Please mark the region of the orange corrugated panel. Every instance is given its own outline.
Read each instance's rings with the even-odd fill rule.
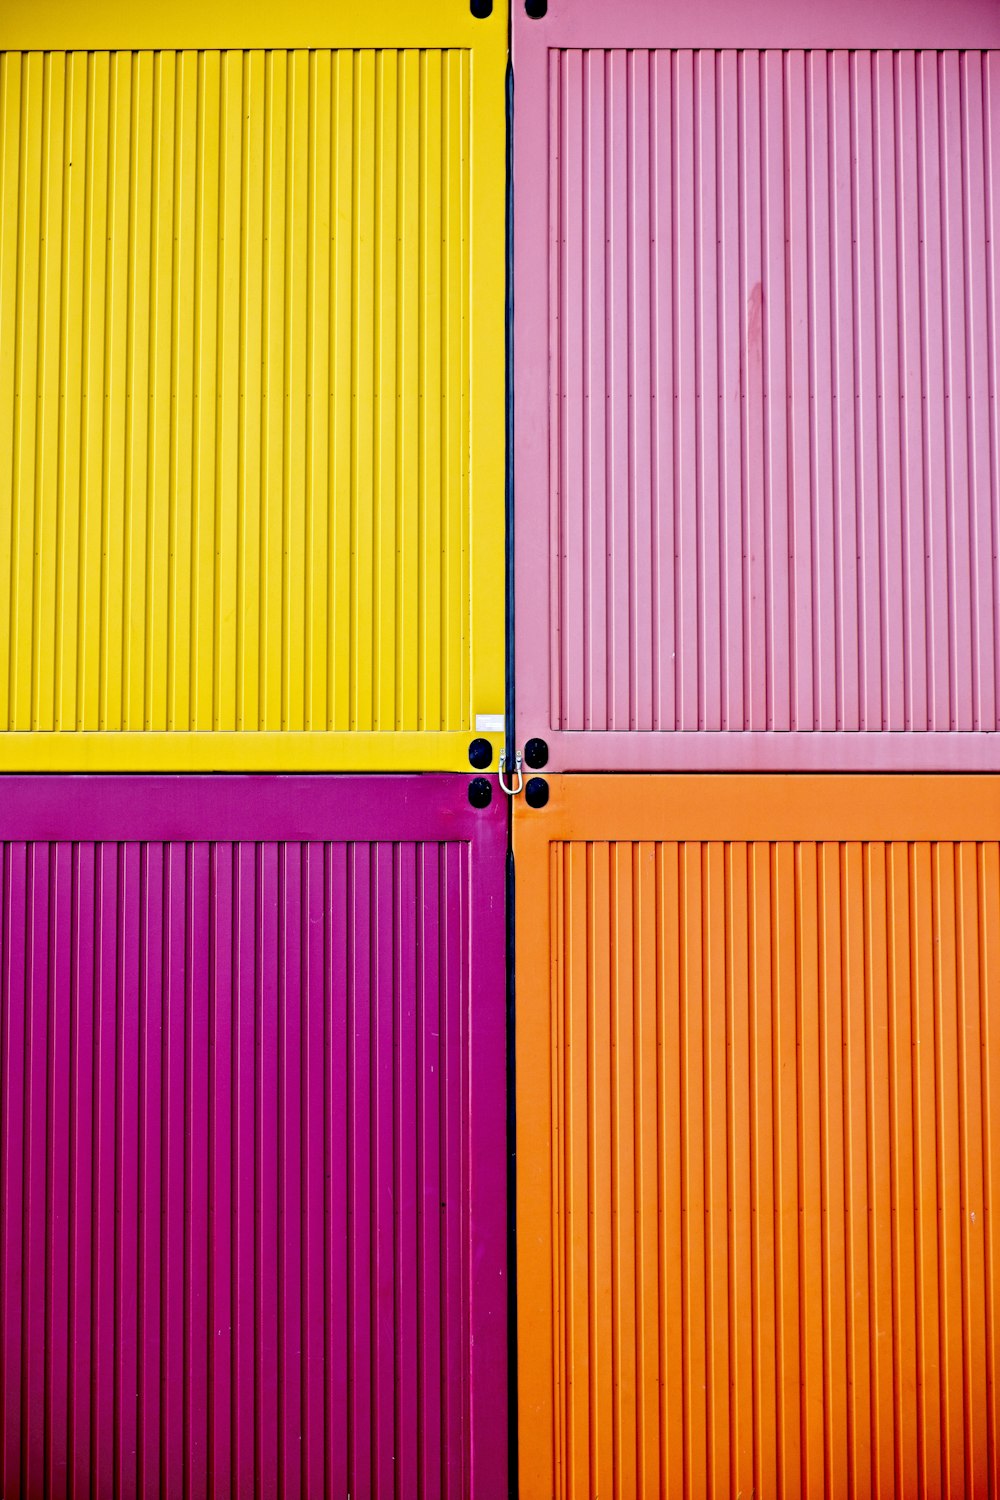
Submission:
[[[544,811],[516,803],[518,1210],[520,1476],[522,1500],[673,1496],[985,1496],[997,1493],[1000,1252],[995,1219],[1000,1191],[1000,781],[974,777],[598,777],[552,778]]]

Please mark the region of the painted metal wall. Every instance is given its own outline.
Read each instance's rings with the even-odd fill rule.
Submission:
[[[383,779],[21,778],[6,786],[0,814],[0,1487],[6,1497],[92,1493],[506,1497],[503,881],[506,816],[500,800],[473,812],[463,776]]]
[[[518,882],[518,1235],[520,1475],[523,1500],[593,1496],[988,1496],[1000,1483],[997,1207],[1000,1190],[1000,788],[994,778],[555,777],[546,810],[515,805],[515,848]]]
[[[504,6],[480,22],[457,0],[424,15],[423,34],[396,4],[367,6],[353,19],[299,0],[269,22],[225,7],[196,51],[205,24],[155,6],[148,18],[109,20],[99,5],[58,25],[47,6],[8,5],[0,24],[0,725],[0,764],[21,768],[464,767],[477,716],[503,714],[503,341]]]
[[[739,7],[659,7],[632,0],[613,9],[553,3],[540,23],[515,10],[515,179],[519,742],[538,734],[550,741],[553,768],[1000,767],[1000,589],[997,376],[1000,188],[996,176],[1000,67],[997,7],[900,7],[801,20],[779,3],[751,23]]]

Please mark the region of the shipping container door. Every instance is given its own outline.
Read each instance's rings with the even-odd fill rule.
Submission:
[[[447,1497],[498,1500],[507,1496],[504,1082],[504,808],[471,809],[464,776],[416,778],[13,778],[0,785],[0,1487],[7,1500],[66,1495]]]
[[[464,0],[412,6],[401,0],[114,4],[5,0],[0,20],[0,768],[10,770],[466,769],[470,736],[496,733],[503,706],[503,265],[506,0],[478,19]]]
[[[545,738],[552,770],[1000,769],[1000,590],[997,378],[1000,262],[1000,8],[991,0],[736,4],[729,0],[673,5],[647,0],[516,0],[514,7],[515,439],[519,743]]]
[[[1000,785],[990,777],[553,777],[546,809],[516,805],[519,1428],[521,1500],[863,1496],[963,1500],[998,1493],[1000,1386]]]

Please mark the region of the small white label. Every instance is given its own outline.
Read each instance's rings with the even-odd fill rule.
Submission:
[[[504,714],[476,714],[476,730],[481,733],[503,733],[505,726]]]

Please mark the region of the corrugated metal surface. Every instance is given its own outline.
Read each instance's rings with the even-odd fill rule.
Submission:
[[[1000,53],[976,51],[556,50],[546,53],[547,118],[525,123],[526,152],[548,137],[548,180],[524,186],[524,254],[549,265],[523,304],[517,373],[540,362],[542,322],[548,330],[547,438],[538,416],[529,420],[519,475],[522,598],[521,679],[548,641],[548,680],[524,697],[521,737],[556,730],[553,765],[618,766],[624,747],[568,748],[557,732],[662,735],[639,751],[650,765],[693,752],[670,744],[670,735],[929,731],[959,735],[998,730],[1000,601],[997,375],[1000,193],[996,173]],[[764,755],[811,755],[786,739]],[[752,766],[753,745],[728,751]],[[822,753],[837,765],[836,741]]]
[[[0,553],[0,727],[12,731],[415,733],[468,736],[477,714],[502,710],[502,427],[472,404],[502,397],[502,252],[492,228],[502,220],[502,51],[492,38],[476,73],[468,49],[7,53],[0,60]],[[366,764],[368,743],[331,745],[332,764]],[[0,742],[5,763],[32,764],[32,742]],[[461,753],[442,738],[438,764]],[[294,765],[294,740],[275,749]]]
[[[565,729],[996,729],[1000,601],[994,528],[998,491],[990,456],[997,415],[990,377],[1000,333],[991,287],[1000,270],[990,146],[997,134],[999,56],[978,54],[599,53],[550,55],[553,417],[559,630],[555,722]]]
[[[522,1497],[843,1495],[983,1497],[997,1493],[1000,1255],[996,1219],[1000,1186],[1000,794],[994,781],[921,782],[808,778],[790,791],[781,779],[574,778],[554,778],[551,814],[517,810],[520,1491]]]
[[[396,781],[196,785],[194,815],[178,808],[191,787],[55,779],[40,791],[20,783],[14,809],[0,811],[0,1490],[11,1499],[50,1493],[506,1497],[504,1198],[503,808],[471,814],[464,777],[400,788]],[[185,819],[206,837],[177,835]]]

